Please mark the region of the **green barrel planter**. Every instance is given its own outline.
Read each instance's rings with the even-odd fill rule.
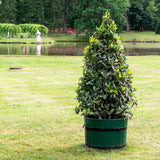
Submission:
[[[110,149],[116,149],[121,148],[126,146],[127,129],[127,125],[128,119],[102,119],[102,120],[85,117],[84,116],[85,134],[85,143],[87,147],[98,149],[105,149],[103,150]]]

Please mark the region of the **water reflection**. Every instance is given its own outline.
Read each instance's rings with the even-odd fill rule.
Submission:
[[[28,55],[29,53],[29,47],[28,46],[24,46],[23,49],[23,55]]]
[[[10,48],[8,46],[8,56],[10,53]]]
[[[44,55],[53,55],[51,56],[58,55],[75,56],[79,55],[83,55],[83,51],[87,43],[77,43],[73,42],[75,43],[65,43],[47,44],[0,44],[0,55],[35,55],[39,56]]]
[[[58,46],[60,45],[56,46],[57,45],[48,48],[47,51],[48,51],[48,55],[67,55],[72,56],[83,55],[83,52],[86,45],[79,46],[74,44],[71,46],[66,46],[65,42],[63,46]]]
[[[37,51],[36,49],[37,56],[41,56],[41,44],[37,44]]]
[[[62,43],[58,42],[60,43],[50,44],[27,44],[0,44],[0,55],[35,55],[39,56],[43,55],[56,56],[58,55],[59,56],[63,55],[68,56],[79,56],[83,55],[84,48],[86,47],[87,43],[74,43],[76,42],[71,43],[71,42]],[[160,55],[160,45],[151,43],[152,44],[144,43],[135,44],[129,43],[125,43],[124,46],[125,50],[125,54],[128,56],[132,56],[151,55]]]

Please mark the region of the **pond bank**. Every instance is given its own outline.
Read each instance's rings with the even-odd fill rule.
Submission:
[[[156,34],[153,32],[142,32],[132,31],[130,32],[125,32],[119,33],[120,39],[123,42],[143,43],[160,43],[160,35]],[[42,43],[47,44],[51,44],[55,42],[88,42],[88,37],[84,34],[80,34],[78,37],[74,34],[70,34],[58,33],[54,35],[56,36],[51,36],[49,33],[48,37],[42,37]],[[29,44],[35,44],[36,42],[36,38],[30,38],[26,39],[22,38],[16,39],[1,38],[0,41],[0,43],[12,43]]]
[[[46,37],[40,37],[42,38],[41,42],[43,43],[41,44],[53,44],[55,42],[88,42],[88,37],[84,34],[78,36],[78,37],[74,34],[66,34],[62,33],[64,34],[57,34],[54,36],[49,35]],[[10,38],[10,39],[8,38],[0,37],[0,43],[3,44],[7,43],[8,44],[18,43],[23,44],[35,44],[36,42],[36,37],[32,38]]]

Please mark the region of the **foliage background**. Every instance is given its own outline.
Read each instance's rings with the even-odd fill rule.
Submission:
[[[128,18],[128,25],[131,30],[155,30],[155,27],[160,16],[160,2],[157,0],[97,0],[82,0],[84,1],[76,0],[29,0],[31,1],[25,0],[0,0],[0,23],[13,23],[17,24],[24,23],[43,24],[54,31],[56,27],[57,28],[63,28],[63,32],[66,32],[66,28],[77,28],[79,32],[84,31],[86,28],[88,31],[93,29],[100,25],[102,19],[101,18],[107,10],[110,12],[112,17],[115,21],[120,31],[126,29],[127,24],[126,23]]]

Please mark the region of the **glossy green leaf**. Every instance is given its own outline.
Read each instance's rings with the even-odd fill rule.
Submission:
[[[77,90],[77,99],[79,103],[77,113],[81,112],[81,113],[85,115],[90,116],[101,119],[108,118],[108,119],[115,118],[127,118],[133,116],[133,107],[138,104],[135,95],[135,89],[132,84],[132,80],[133,76],[129,68],[129,66],[126,62],[126,58],[122,51],[122,47],[119,38],[116,34],[116,28],[117,28],[115,24],[107,12],[103,19],[102,25],[96,29],[96,31],[90,39],[90,44],[86,47],[85,52],[85,56],[84,60],[85,60],[83,68],[83,77],[82,77]]]

